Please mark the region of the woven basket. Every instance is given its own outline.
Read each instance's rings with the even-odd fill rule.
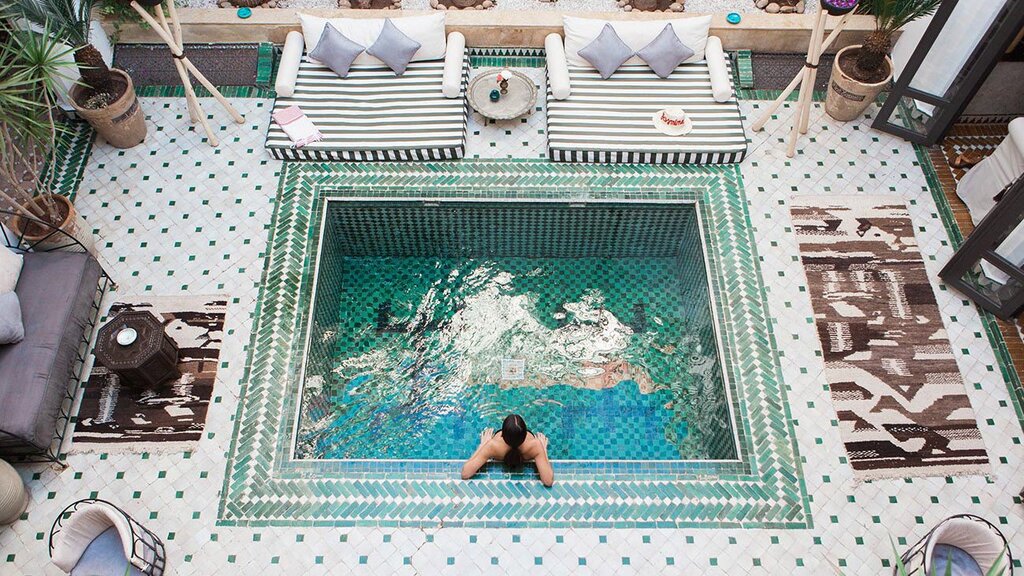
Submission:
[[[5,461],[0,460],[0,525],[9,524],[17,520],[28,506],[29,495],[21,478],[15,469]]]

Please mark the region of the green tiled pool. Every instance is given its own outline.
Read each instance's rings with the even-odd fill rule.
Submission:
[[[736,166],[557,165],[542,161],[480,161],[435,163],[286,163],[282,172],[218,521],[220,525],[383,526],[807,527],[809,507],[786,399],[740,175]],[[467,482],[458,473],[481,425],[497,426],[499,414],[519,405],[535,429],[552,435],[556,485],[545,489],[529,467],[517,473],[492,465]],[[644,394],[643,377],[618,375],[588,389],[589,365],[573,379],[539,378],[537,367],[566,352],[549,344],[565,332],[584,333],[603,316],[618,336],[598,352],[633,365],[654,383],[674,372],[676,381]],[[448,346],[437,335],[468,335],[452,325],[475,309],[500,320],[511,302],[523,302],[518,318],[543,335],[514,349],[495,334],[523,336],[522,325],[487,320],[489,346]],[[374,349],[393,352],[357,370],[343,362]],[[501,378],[500,360],[522,360],[523,379]],[[451,298],[425,299],[432,285],[443,278]],[[347,283],[347,267],[374,282]],[[359,376],[384,383],[377,390],[352,382]],[[673,353],[683,349],[698,353],[706,364]],[[427,301],[425,320],[408,310]],[[428,391],[443,378],[451,388]],[[675,350],[660,345],[678,336]],[[679,265],[703,260],[706,267]],[[479,360],[466,369],[464,357]],[[459,282],[447,281],[457,269]]]
[[[473,452],[483,427],[496,427],[507,413],[522,414],[532,429],[550,437],[549,454],[555,460],[600,461],[735,460],[738,454],[731,405],[721,366],[698,217],[693,203],[413,202],[329,201],[325,213],[306,362],[297,417],[295,458],[354,460],[460,460]]]

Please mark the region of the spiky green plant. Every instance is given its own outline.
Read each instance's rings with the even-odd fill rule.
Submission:
[[[876,28],[869,35],[859,51],[852,75],[859,80],[866,80],[876,76],[885,65],[885,58],[892,49],[892,36],[904,26],[918,19],[932,14],[941,3],[941,0],[860,0],[858,10],[874,15],[876,19]]]
[[[12,12],[39,27],[47,26],[52,35],[74,48],[74,58],[79,67],[83,82],[98,92],[109,93],[115,91],[113,76],[98,50],[90,41],[91,12],[94,6],[94,0],[9,0]]]
[[[38,192],[49,190],[49,182],[39,182],[41,167],[52,155],[60,128],[54,117],[54,108],[61,81],[70,80],[68,55],[71,51],[50,34],[48,24],[44,22],[42,33],[30,32],[14,26],[9,16],[0,10],[0,180],[3,185],[0,196],[11,208],[24,213],[23,205]],[[57,206],[48,206],[45,201],[29,205],[34,209],[42,209],[43,213],[29,213],[34,217],[46,219]]]

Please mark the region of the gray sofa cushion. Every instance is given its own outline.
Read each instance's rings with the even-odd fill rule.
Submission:
[[[27,443],[42,451],[49,447],[55,431],[59,410],[71,376],[77,350],[91,316],[91,307],[101,272],[98,262],[86,253],[51,252],[25,254],[24,265],[16,289],[21,305],[26,337],[20,343],[0,346],[0,453],[18,443]]]

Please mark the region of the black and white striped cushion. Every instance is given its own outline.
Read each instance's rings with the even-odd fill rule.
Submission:
[[[387,67],[353,67],[345,79],[340,78],[327,67],[304,58],[300,65],[294,95],[288,98],[280,97],[273,104],[276,110],[297,104],[325,136],[322,140],[297,149],[277,124],[271,121],[265,144],[275,158],[319,161],[388,161],[457,159],[464,157],[467,126],[467,112],[465,94],[469,72],[468,55],[463,64],[462,94],[456,99],[445,98],[442,92],[444,61],[411,62],[403,76],[397,76]]]
[[[569,67],[571,94],[567,100],[555,100],[548,90],[547,111],[549,156],[553,161],[572,162],[626,163],[733,163],[742,161],[746,151],[746,140],[736,96],[723,103],[714,101],[706,62],[680,65],[667,79],[659,78],[647,65],[623,65],[610,79],[602,80],[595,68]],[[683,108],[693,120],[694,128],[688,135],[668,137],[653,126],[652,117],[658,110],[675,106]]]

